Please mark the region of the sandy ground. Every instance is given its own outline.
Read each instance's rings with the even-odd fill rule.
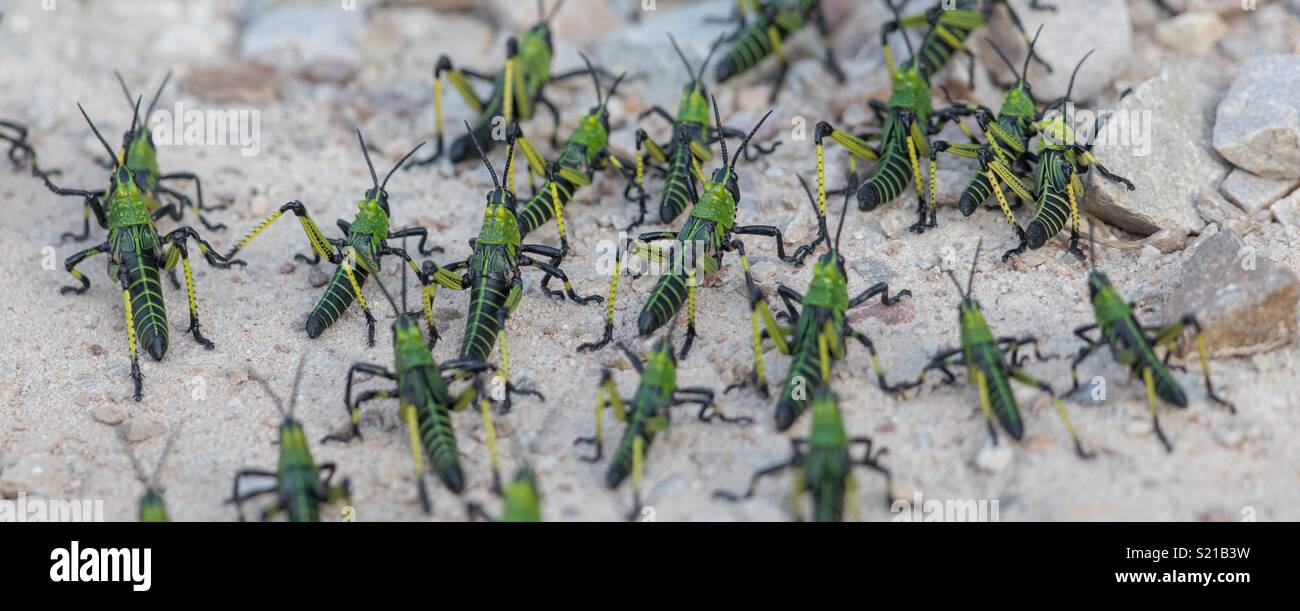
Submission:
[[[58,235],[79,225],[78,201],[56,198],[26,173],[4,167],[0,229],[0,343],[0,479],[7,499],[23,491],[34,497],[104,499],[108,520],[132,520],[140,491],[116,429],[142,439],[132,450],[152,465],[171,430],[184,428],[161,478],[174,519],[232,520],[235,512],[222,502],[239,467],[274,467],[277,413],[245,368],[260,370],[285,395],[300,354],[308,359],[297,414],[314,440],[344,426],[344,374],[353,362],[390,363],[389,310],[372,286],[366,289],[379,317],[378,346],[366,348],[364,319],[356,306],[317,340],[307,340],[302,323],[321,292],[309,282],[315,270],[290,258],[308,246],[295,222],[283,220],[245,251],[247,269],[221,272],[196,261],[196,282],[204,326],[217,349],[205,351],[185,335],[184,293],[166,287],[174,337],[163,361],[143,360],[144,401],[131,401],[122,305],[98,258],[82,265],[94,286],[82,296],[61,296],[63,259],[89,244],[59,243]],[[855,346],[833,373],[850,435],[869,435],[885,447],[901,498],[998,499],[1002,520],[1237,520],[1250,511],[1260,520],[1300,519],[1298,349],[1212,362],[1219,389],[1241,409],[1234,417],[1207,404],[1195,367],[1178,375],[1193,396],[1188,411],[1165,410],[1162,422],[1177,450],[1168,455],[1150,432],[1141,384],[1101,356],[1088,361],[1085,372],[1111,380],[1109,399],[1100,405],[1067,402],[1094,461],[1078,460],[1050,404],[1030,392],[1020,394],[1028,433],[1004,468],[991,472],[975,466],[988,441],[975,393],[964,381],[892,398],[876,388],[866,353]],[[980,235],[986,248],[974,289],[998,334],[1036,334],[1048,354],[1071,354],[1079,347],[1070,330],[1091,320],[1082,267],[1056,242],[1010,266],[993,256],[1013,244],[1001,215],[941,209],[939,229],[918,237],[907,233],[914,200],[909,196],[870,215],[850,211],[844,233],[852,293],[882,279],[915,295],[889,311],[868,305],[851,316],[875,340],[891,379],[913,378],[934,351],[957,342],[956,294],[942,269],[964,270]],[[53,14],[8,2],[0,79],[0,114],[30,123],[44,164],[65,169],[61,183],[89,188],[105,179],[91,157],[98,152],[73,103],[80,100],[114,143],[125,127],[126,108],[110,71],[121,68],[134,88],[151,91],[167,68],[176,67],[181,85],[163,97],[202,107],[182,61],[148,57],[126,29],[108,25],[156,9],[173,19],[193,18],[173,3],[62,3]],[[283,80],[279,99],[261,106],[262,152],[246,159],[233,147],[164,147],[163,168],[193,170],[205,178],[206,197],[232,206],[211,216],[232,229],[201,232],[221,250],[282,202],[300,198],[331,236],[369,182],[351,132],[359,99],[385,82],[421,95],[438,45],[424,42],[417,57],[366,65],[355,83],[343,86]],[[549,520],[617,520],[630,509],[630,486],[611,491],[602,486],[605,465],[582,462],[572,440],[591,433],[596,380],[602,367],[614,367],[624,395],[635,389],[635,374],[615,349],[577,355],[575,346],[599,335],[603,307],[554,302],[538,291],[536,272],[526,273],[526,296],[508,325],[513,375],[546,394],[545,403],[523,397],[496,425],[506,474],[527,460],[538,472]],[[647,458],[644,498],[659,520],[788,520],[789,476],[766,480],[756,498],[737,505],[712,499],[715,488],[742,489],[753,469],[786,458],[790,436],[772,430],[772,403],[744,390],[719,399],[727,414],[753,416],[753,426],[700,423],[684,408]],[[358,520],[460,520],[468,498],[495,511],[481,422],[468,411],[454,418],[469,485],[460,499],[428,477],[435,511],[426,517],[417,504],[405,434],[392,400],[365,408],[365,441],[312,447],[318,461],[334,461],[352,484]],[[488,178],[476,164],[398,174],[389,185],[395,226],[426,225],[451,257],[463,258],[478,227]],[[730,258],[714,288],[699,292],[699,340],[679,372],[679,383],[721,389],[749,371],[748,320],[739,266]],[[813,176],[812,142],[787,142],[776,156],[742,166],[741,222],[796,226],[791,235],[807,240],[813,225],[793,172]],[[595,265],[595,246],[631,217],[611,174],[568,209],[575,252],[564,265],[581,294],[605,294],[607,281]],[[1161,295],[1184,256],[1106,250],[1103,265],[1147,320],[1158,316]],[[385,169],[432,126],[426,92],[422,105],[403,116],[367,115],[365,125]],[[767,239],[748,241],[763,286],[805,287],[810,271],[781,264]],[[467,295],[443,291],[435,308],[443,338],[435,356],[450,359],[462,336]],[[1300,270],[1297,235],[1272,222],[1247,238],[1266,258]],[[623,282],[616,335],[644,353],[650,343],[634,340],[636,314],[654,280]],[[727,123],[750,125],[765,85],[752,81],[722,95]],[[866,521],[890,520],[881,478],[863,471],[856,495]],[[590,102],[590,86],[579,81],[555,91],[568,127]],[[631,85],[628,100],[615,103],[615,146],[627,151],[633,139],[626,108],[642,108]],[[1030,368],[1059,389],[1069,386],[1068,360],[1052,360]],[[766,357],[774,380],[783,377],[789,359],[769,350]],[[470,65],[493,66],[501,46],[495,43]],[[400,285],[398,267],[388,264],[383,277],[390,288]],[[555,243],[553,224],[527,240]],[[616,438],[623,428],[607,417],[606,438]],[[802,436],[810,420],[805,416],[790,434]],[[452,101],[453,120],[467,112]]]

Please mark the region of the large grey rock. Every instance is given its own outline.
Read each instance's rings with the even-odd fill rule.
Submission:
[[[1218,107],[1213,137],[1214,146],[1222,156],[1237,166],[1262,177],[1281,179],[1300,178],[1300,55],[1275,55],[1250,59],[1245,63],[1227,95]]]
[[[1194,207],[1201,193],[1216,188],[1229,169],[1207,145],[1211,126],[1209,117],[1217,97],[1216,91],[1201,82],[1188,68],[1170,67],[1154,78],[1142,84],[1119,104],[1118,114],[1107,119],[1099,131],[1104,138],[1092,150],[1099,161],[1111,171],[1132,181],[1137,188],[1133,192],[1092,172],[1085,205],[1086,210],[1101,219],[1132,232],[1148,236],[1164,228],[1195,232],[1202,228],[1202,222]]]
[[[239,53],[242,58],[275,67],[313,81],[345,82],[354,77],[361,67],[359,43],[364,27],[362,10],[343,10],[335,3],[321,4],[297,4],[272,6],[256,12],[247,25],[240,42]]]
[[[1212,352],[1223,354],[1247,354],[1274,349],[1293,340],[1296,333],[1296,308],[1300,293],[1300,282],[1292,270],[1272,264],[1266,255],[1246,246],[1234,232],[1224,230],[1204,238],[1188,255],[1179,279],[1164,302],[1164,321],[1172,322],[1189,313],[1194,314],[1203,327],[1206,341]]]
[[[1221,184],[1220,189],[1227,198],[1248,214],[1252,214],[1271,205],[1292,191],[1300,184],[1300,180],[1290,179],[1273,179],[1261,177],[1240,169],[1234,169]]]
[[[1044,27],[1035,51],[1054,68],[1050,74],[1039,64],[1031,62],[1029,78],[1036,97],[1041,100],[1050,100],[1065,95],[1073,68],[1090,49],[1096,50],[1080,71],[1075,84],[1074,98],[1084,100],[1097,96],[1107,90],[1129,62],[1133,51],[1133,31],[1127,0],[1076,0],[1048,3],[1057,6],[1056,11],[1040,11],[1031,9],[1027,0],[1012,0],[1012,4],[1020,17],[1028,34],[1032,36],[1040,24]],[[1023,37],[1007,18],[994,17],[989,29],[994,41],[1012,57],[1023,59],[1026,47]],[[1000,81],[1010,82],[1009,72],[986,43],[972,48]]]

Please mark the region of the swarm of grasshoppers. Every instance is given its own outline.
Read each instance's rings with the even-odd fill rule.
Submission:
[[[97,217],[104,220],[109,234],[105,242],[70,256],[65,262],[65,269],[80,285],[62,287],[62,294],[81,294],[90,288],[90,282],[76,267],[91,256],[108,254],[108,275],[120,283],[124,308],[135,400],[141,400],[143,381],[138,362],[138,347],[142,346],[154,360],[161,360],[168,348],[170,334],[160,280],[161,270],[172,271],[179,260],[182,265],[186,284],[190,322],[187,330],[201,346],[211,350],[214,344],[202,335],[187,242],[192,239],[207,262],[215,268],[228,268],[232,265],[246,265],[243,261],[220,255],[192,228],[185,226],[160,237],[154,223],[167,210],[167,206],[151,212],[146,201],[146,182],[144,176],[128,167],[125,160],[137,133],[135,119],[125,136],[121,151],[117,155],[78,103],[79,109],[99,141],[113,160],[112,176],[107,192],[107,211],[100,203],[98,193],[80,192]]]

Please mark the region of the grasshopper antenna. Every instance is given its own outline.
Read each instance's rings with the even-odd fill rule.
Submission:
[[[719,36],[711,46],[710,50],[695,76],[695,81],[702,82],[705,70],[718,49],[720,48],[726,37],[726,35],[724,34]]]
[[[129,106],[134,104],[135,96],[131,94],[129,88],[120,72],[114,69],[114,74],[126,98]]]
[[[480,158],[488,170],[494,183],[494,187],[499,189],[501,185],[495,170],[478,141],[467,121],[464,124],[472,142],[473,142]]]
[[[1082,66],[1095,51],[1093,48],[1084,56],[1076,66],[1071,76],[1064,101],[1065,107],[1065,118],[1067,127],[1072,125],[1068,110],[1072,100],[1072,91],[1078,73]]]
[[[998,56],[1011,72],[1014,77],[1023,82],[1024,77],[1023,73],[1018,71],[1017,69],[1005,53],[991,38],[986,38],[986,40]],[[1032,48],[1030,52],[1032,56]]]
[[[610,90],[608,91],[602,104],[602,109],[614,96],[618,87],[627,74],[626,72],[622,72],[616,79]]]
[[[588,71],[591,76],[594,83],[597,100],[597,107],[602,107],[604,104],[601,91],[601,87],[598,74],[591,62],[585,53],[579,51],[579,54],[587,68]]]
[[[972,294],[974,276],[977,269],[978,268],[979,256],[982,249],[982,238],[978,241],[974,257],[968,277],[968,280],[965,293],[965,296],[968,300]]]
[[[156,92],[149,106],[145,115],[145,121],[147,122],[152,113],[155,109],[157,103],[164,89],[170,80],[173,71],[169,70],[166,74],[162,82]]]
[[[372,183],[377,191],[380,187],[380,186],[374,166],[368,152],[367,146],[363,136],[359,128],[356,131],[362,152],[368,167],[372,179]]]
[[[307,355],[303,353],[297,366],[290,396],[288,410],[288,417],[292,418],[298,397],[301,383],[304,373],[304,367]],[[378,282],[378,276],[376,273],[376,279]]]
[[[1025,60],[1022,69],[1020,73],[1022,81],[1027,81],[1029,64],[1034,55],[1034,52],[1038,38],[1043,28],[1043,24],[1040,24],[1029,46]]]
[[[716,126],[721,129],[722,123],[720,117],[720,113],[715,95],[709,95],[712,103]],[[719,142],[721,149],[723,160],[723,165],[730,168],[730,164],[727,149],[725,142],[725,138],[720,138]]]
[[[850,197],[850,193],[856,192],[855,185],[849,185],[848,189],[846,189],[844,201],[835,237],[834,246],[837,256],[840,251],[840,241],[846,218]]]
[[[673,47],[678,57],[679,57],[686,69],[688,76],[694,76],[696,72],[691,66],[677,42],[674,36],[670,32],[668,36]],[[712,50],[709,55],[712,56]]]
[[[769,118],[773,111],[770,109],[758,122],[751,130],[743,141],[733,157],[729,169],[734,170],[735,164],[742,158],[742,154],[749,144],[752,138],[761,127],[765,121]]]
[[[246,370],[250,378],[258,382],[266,393],[272,400],[278,412],[284,417],[288,418],[289,414],[285,411],[282,400],[278,395],[271,387],[267,380],[250,367]]]
[[[909,53],[909,58],[915,58],[915,52],[909,35],[906,28],[902,27],[903,21],[899,9],[892,0],[885,0],[894,16],[895,21],[900,25],[899,29],[902,34]]]
[[[101,143],[109,154],[110,158],[114,161],[115,167],[120,166],[120,162],[118,162],[118,157],[109,144],[91,120],[82,106],[78,103],[77,105],[79,109],[97,138]]]
[[[548,24],[553,19],[565,2],[565,0],[559,0],[552,8],[550,12],[545,15],[544,22]],[[539,0],[539,9],[544,8],[544,0]]]
[[[399,316],[403,314],[404,310],[398,308],[397,304],[387,289],[385,284],[379,278],[377,274],[375,276],[376,283],[380,286],[381,291],[393,309],[395,314]],[[405,274],[403,274],[403,283],[405,286]]]
[[[378,185],[380,190],[383,191],[388,181],[395,172],[404,165],[407,160],[418,150],[428,142],[422,142],[417,145],[403,157],[399,161],[386,175],[382,183]]]

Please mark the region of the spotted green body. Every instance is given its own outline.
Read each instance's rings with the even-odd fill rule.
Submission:
[[[380,254],[389,234],[389,215],[386,206],[376,197],[365,197],[357,202],[358,211],[345,236],[346,247],[351,247],[357,254],[362,264],[351,267],[358,287],[363,287],[371,270],[377,270]],[[308,316],[306,328],[309,337],[315,338],[339,319],[356,298],[355,290],[345,268],[341,264],[334,271],[321,297]]]
[[[756,18],[735,39],[719,61],[715,74],[716,80],[721,83],[752,69],[774,52],[771,33],[775,32],[781,41],[806,27],[813,11],[818,8],[819,0],[768,0],[763,2]]]
[[[464,474],[460,463],[457,442],[451,420],[451,413],[455,402],[416,320],[402,313],[393,324],[395,369],[398,385],[398,396],[402,410],[414,410],[421,445],[439,477],[450,490],[459,493],[464,489]]]
[[[484,220],[462,284],[470,288],[470,301],[465,330],[459,354],[459,358],[477,361],[488,361],[501,328],[501,312],[509,310],[513,305],[511,297],[515,292],[513,286],[519,277],[518,264],[518,253],[521,242],[519,223],[506,198],[513,196],[499,189],[491,195],[485,211]]]

